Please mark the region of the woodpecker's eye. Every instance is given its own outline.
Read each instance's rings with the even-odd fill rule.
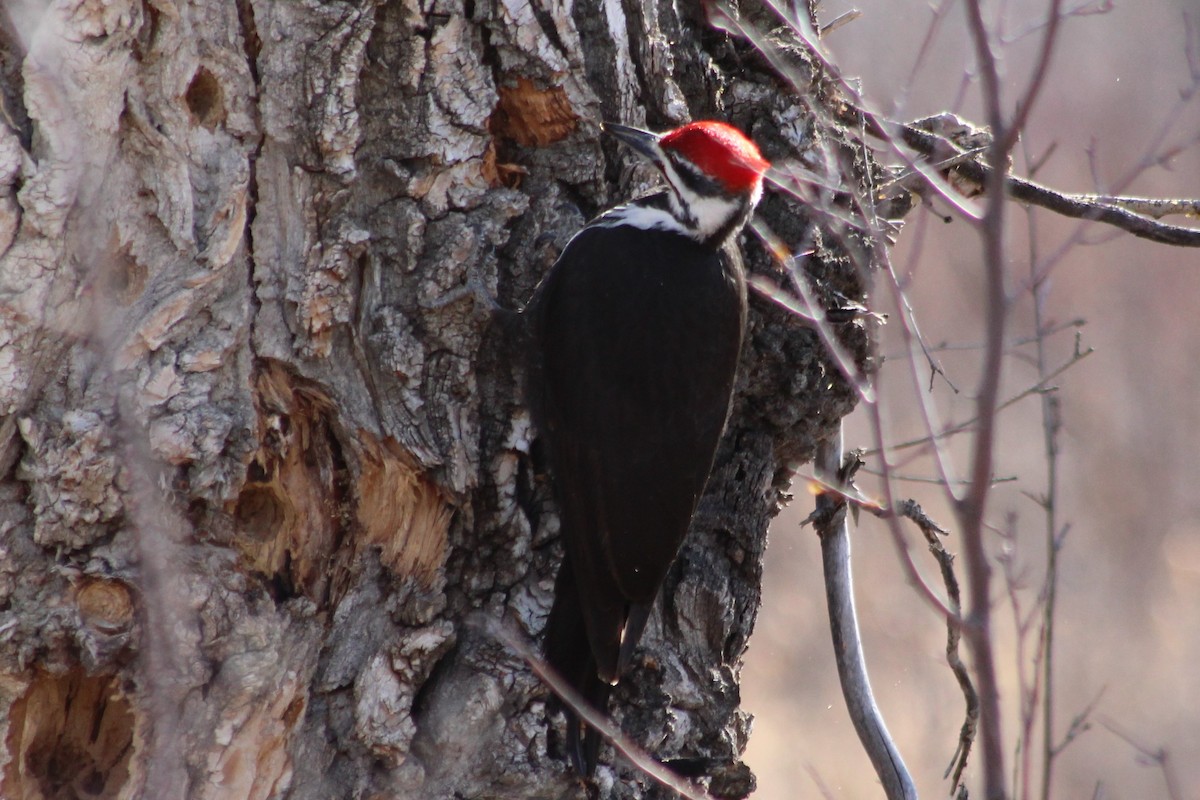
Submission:
[[[714,196],[726,194],[725,187],[717,180],[680,154],[667,150],[667,158],[679,178],[691,193],[702,196]]]

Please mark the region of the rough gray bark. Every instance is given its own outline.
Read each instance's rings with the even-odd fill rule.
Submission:
[[[862,164],[838,131],[818,128],[747,46],[709,28],[691,4],[616,2],[319,2],[315,0],[121,0],[43,5],[10,4],[1,43],[4,113],[0,136],[0,793],[5,797],[582,797],[557,751],[561,720],[546,720],[546,691],[518,659],[469,623],[474,615],[504,620],[535,640],[546,613],[560,552],[549,488],[520,398],[518,345],[473,302],[476,285],[517,308],[573,231],[594,213],[646,186],[652,178],[597,135],[601,118],[662,129],[690,118],[723,117],[751,132],[770,158],[796,157],[824,142]],[[811,332],[770,304],[755,300],[734,416],[688,544],[670,578],[634,672],[617,691],[613,708],[626,731],[660,757],[708,779],[715,796],[744,797],[754,780],[739,759],[750,725],[738,702],[738,666],[757,611],[765,532],[793,464],[806,460],[854,401]],[[828,288],[861,298],[856,273],[783,198],[769,197],[761,212],[786,239],[819,248],[812,268]],[[599,774],[611,797],[647,796],[639,774],[619,763]],[[761,247],[746,241],[754,269],[772,269]],[[847,343],[865,359],[866,336],[851,327]]]

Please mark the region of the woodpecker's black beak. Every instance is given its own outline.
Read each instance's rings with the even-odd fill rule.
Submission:
[[[628,146],[636,152],[652,162],[658,162],[661,158],[658,143],[661,135],[651,132],[618,124],[605,122],[601,126],[603,131],[611,135]]]

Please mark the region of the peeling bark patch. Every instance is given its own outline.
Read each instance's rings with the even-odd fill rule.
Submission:
[[[214,130],[225,121],[226,115],[223,89],[214,74],[204,67],[199,67],[194,75],[185,93],[185,100],[194,120],[210,130]]]
[[[12,706],[5,744],[8,760],[0,787],[0,795],[12,798],[57,797],[116,798],[129,778],[130,759],[133,752],[134,717],[130,704],[118,690],[115,679],[109,676],[86,676],[82,670],[74,670],[60,676],[38,673],[25,692]]]
[[[404,461],[389,452],[366,432],[359,430],[358,442],[362,447],[362,473],[358,482],[359,491],[357,516],[364,533],[364,544],[380,547],[381,562],[399,577],[414,577],[426,590],[435,584],[448,554],[448,534],[452,511],[438,489]]]
[[[572,108],[565,92],[561,87],[553,86],[546,89],[538,89],[532,81],[524,77],[518,77],[514,85],[501,85],[498,90],[499,100],[488,122],[489,130],[497,137],[511,140],[522,146],[545,146],[564,139],[574,132],[578,126],[578,116]]]

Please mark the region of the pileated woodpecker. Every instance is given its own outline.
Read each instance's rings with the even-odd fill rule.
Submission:
[[[744,274],[732,239],[747,221],[762,192],[762,176],[769,165],[756,146],[737,129],[720,122],[702,120],[660,135],[610,123],[603,129],[650,161],[665,177],[667,189],[606,211],[573,237],[537,289],[527,309],[533,348],[527,396],[537,429],[546,442],[561,517],[565,556],[556,583],[554,604],[546,626],[544,650],[548,662],[599,710],[605,711],[609,693],[627,667],[670,565],[677,555],[710,472],[728,414],[747,310]],[[592,775],[600,739],[567,709],[567,753],[579,774]]]

